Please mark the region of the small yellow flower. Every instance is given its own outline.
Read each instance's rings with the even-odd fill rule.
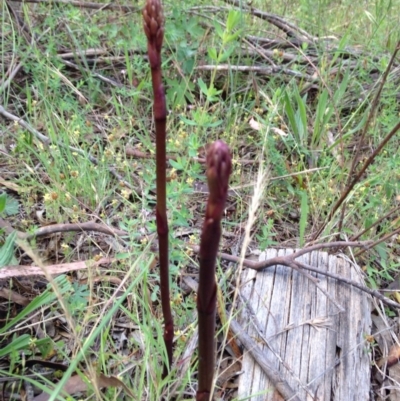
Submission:
[[[179,293],[177,293],[173,298],[173,302],[178,305],[182,303],[183,302],[183,298],[181,294]]]
[[[125,189],[125,188],[121,190],[121,196],[126,199],[128,199],[131,194],[131,190],[127,189]]]
[[[195,180],[191,177],[189,177],[186,179],[186,183],[189,185],[192,185],[194,181]]]
[[[63,251],[67,251],[69,249],[69,245],[65,243],[63,243],[62,242],[61,247]]]
[[[72,170],[71,173],[71,175],[73,178],[77,178],[79,176],[79,172],[76,170]]]
[[[54,201],[58,199],[58,194],[55,192],[51,192],[44,195],[44,200],[45,202],[49,202]]]
[[[169,175],[171,180],[175,180],[177,177],[176,169],[174,168],[172,168]]]

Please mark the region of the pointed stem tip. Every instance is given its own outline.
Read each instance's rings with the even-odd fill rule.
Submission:
[[[207,154],[207,175],[209,190],[209,200],[208,204],[210,208],[209,208],[208,212],[212,215],[208,216],[217,219],[221,219],[228,191],[229,182],[229,178],[232,168],[232,163],[230,150],[227,144],[219,139],[210,146],[210,147]]]
[[[149,43],[153,48],[154,51],[160,52],[162,45],[164,33],[164,19],[162,6],[160,0],[147,0],[145,6],[143,10],[144,30],[147,37]]]

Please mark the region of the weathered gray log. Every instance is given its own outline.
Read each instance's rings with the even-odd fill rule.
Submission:
[[[357,289],[322,275],[310,274],[319,280],[318,284],[329,296],[325,294],[308,278],[299,272],[283,266],[276,266],[260,272],[248,269],[244,270],[241,279],[241,293],[244,304],[238,320],[247,333],[253,338],[273,368],[280,372],[282,380],[288,384],[301,401],[317,400],[322,401],[356,401],[369,399],[370,377],[370,363],[367,338],[371,329],[371,316],[369,296]],[[242,371],[239,381],[238,400],[265,401],[282,400],[271,382],[249,353],[244,352]],[[324,252],[314,252],[297,259],[301,262],[351,279],[363,283],[362,271],[357,267],[340,257],[329,255]],[[260,255],[260,261],[293,252],[293,250],[268,250]],[[345,312],[340,312],[338,304],[343,308]]]

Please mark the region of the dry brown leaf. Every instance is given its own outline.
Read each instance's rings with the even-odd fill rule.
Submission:
[[[99,389],[103,388],[114,387],[122,387],[129,396],[134,400],[134,396],[131,391],[121,380],[114,376],[107,376],[101,373],[96,377],[96,384]],[[85,392],[88,390],[88,386],[87,382],[80,375],[75,375],[71,376],[63,388],[63,391],[68,394],[71,395],[81,392]],[[50,398],[50,394],[43,392],[34,398],[33,401],[46,401]],[[91,384],[95,385],[94,383]]]
[[[19,305],[25,306],[29,304],[30,300],[16,292],[12,290],[4,288],[0,289],[0,297],[4,298],[15,303]]]
[[[23,192],[27,192],[29,189],[27,188],[23,188],[16,184],[10,181],[8,181],[0,177],[0,185],[3,186],[12,191],[19,193]]]
[[[257,131],[260,131],[261,129],[261,124],[254,119],[252,117],[249,121],[249,123],[250,127]]]
[[[388,377],[390,380],[389,386],[388,386],[390,390],[390,401],[400,401],[400,385],[397,383],[400,383],[400,364],[397,364],[393,366],[388,370]]]
[[[396,343],[394,344],[393,344],[389,351],[389,353],[387,357],[386,358],[382,358],[377,362],[377,366],[380,367],[384,366],[391,367],[398,363],[400,359],[400,346]]]

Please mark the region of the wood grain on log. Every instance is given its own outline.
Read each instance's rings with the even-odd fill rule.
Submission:
[[[370,378],[370,364],[366,336],[370,334],[371,324],[371,314],[368,295],[352,287],[321,275],[313,274],[319,281],[319,285],[346,311],[340,313],[336,305],[330,300],[308,279],[297,271],[283,266],[276,267],[260,272],[248,269],[243,272],[241,294],[245,302],[238,320],[252,338],[274,369],[280,372],[282,380],[288,383],[300,400],[338,401],[363,400],[369,399]],[[272,383],[247,351],[243,358],[242,374],[240,378],[238,399],[249,399],[253,401],[269,401],[276,400],[277,395]],[[363,278],[360,269],[342,258],[322,252],[314,252],[299,258],[301,262],[362,282]],[[271,258],[293,252],[293,250],[267,250],[259,258]]]

